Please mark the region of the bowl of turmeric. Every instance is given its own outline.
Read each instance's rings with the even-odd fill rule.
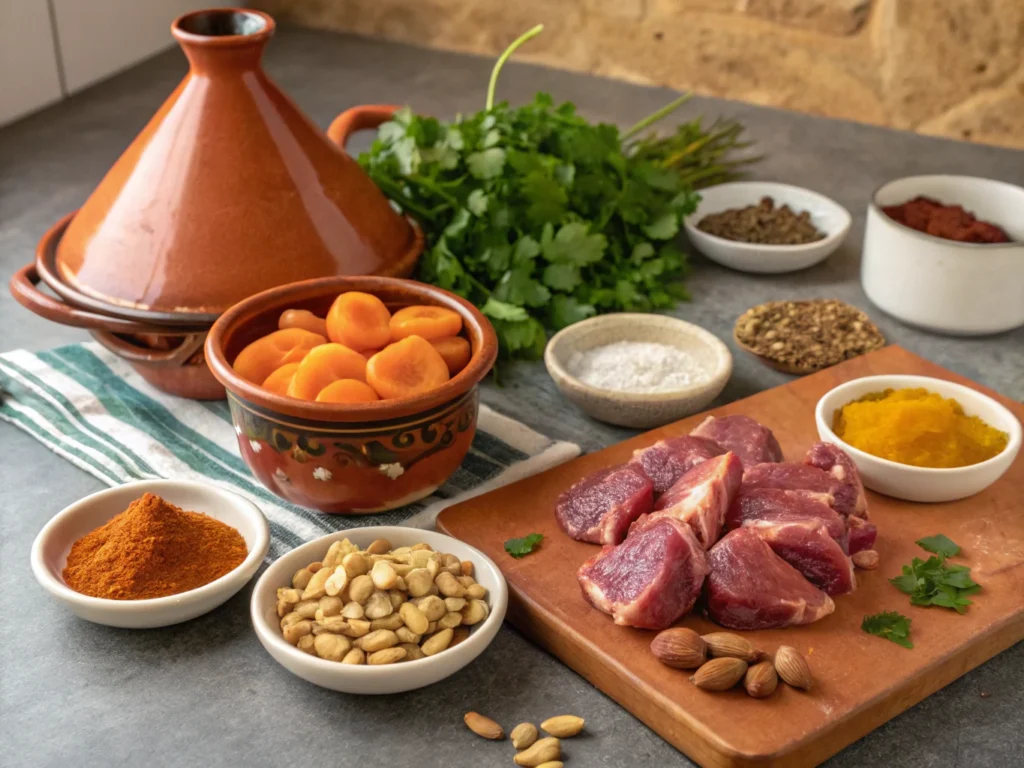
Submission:
[[[214,376],[225,386],[241,455],[256,477],[271,491],[290,502],[327,513],[356,514],[378,512],[412,503],[432,493],[459,467],[475,435],[479,404],[478,385],[494,365],[498,345],[493,327],[474,305],[444,290],[415,281],[381,277],[329,277],[277,287],[244,300],[224,313],[211,328],[204,351]]]
[[[910,375],[881,375],[858,378],[833,388],[818,401],[815,416],[820,439],[839,445],[853,458],[866,487],[892,497],[917,502],[945,502],[969,497],[997,482],[1017,457],[1022,441],[1022,424],[1011,411],[995,399],[967,386],[941,379]]]

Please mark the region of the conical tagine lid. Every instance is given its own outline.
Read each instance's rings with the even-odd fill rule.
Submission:
[[[175,317],[212,318],[234,303],[261,290],[302,279],[341,274],[405,275],[412,269],[423,243],[417,231],[396,212],[357,163],[325,136],[263,73],[260,63],[263,48],[273,33],[274,21],[263,13],[239,9],[194,12],[177,19],[171,29],[192,65],[187,76],[116,163],[70,223],[57,248],[55,268],[60,282],[92,304],[99,303],[112,312],[151,312]]]

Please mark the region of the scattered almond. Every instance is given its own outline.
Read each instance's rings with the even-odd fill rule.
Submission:
[[[686,628],[670,628],[659,633],[651,643],[651,651],[660,662],[670,667],[681,669],[695,669],[704,664],[707,659],[707,646],[704,640],[693,630]]]
[[[493,740],[499,740],[504,738],[504,732],[500,725],[494,721],[476,712],[471,711],[464,714],[464,721],[467,727],[474,733],[483,738]]]
[[[762,661],[751,666],[747,669],[744,679],[744,686],[748,694],[755,698],[763,698],[769,696],[776,690],[778,683],[778,675],[772,661]]]
[[[812,677],[808,664],[802,655],[794,648],[790,646],[780,646],[776,652],[774,665],[779,677],[788,684],[798,689],[809,690],[812,685]]]
[[[869,570],[877,568],[880,558],[879,553],[874,550],[863,550],[852,555],[851,558],[855,566],[862,569]]]
[[[733,657],[721,657],[710,660],[700,667],[690,679],[693,684],[702,690],[718,692],[728,690],[735,686],[744,676],[749,665],[744,660]]]
[[[538,739],[538,729],[531,723],[526,722],[518,724],[511,732],[510,738],[513,745],[518,751],[529,747]]]
[[[557,760],[543,763],[536,768],[564,768],[564,762]]]
[[[755,662],[760,660],[764,655],[757,650],[749,640],[736,634],[727,632],[715,632],[702,636],[702,640],[706,643],[709,655],[713,657],[730,657],[740,659],[747,662]]]
[[[529,747],[517,753],[514,757],[514,762],[518,765],[530,768],[537,768],[546,763],[560,760],[561,755],[560,740],[554,737],[548,737],[539,740]]]
[[[585,722],[583,718],[571,715],[562,715],[547,719],[541,723],[541,729],[550,735],[561,739],[573,737],[583,730]]]

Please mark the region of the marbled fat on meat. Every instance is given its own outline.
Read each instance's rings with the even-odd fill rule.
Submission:
[[[829,494],[824,494],[800,490],[787,490],[771,488],[755,488],[739,494],[730,507],[726,519],[726,529],[731,530],[758,520],[780,523],[786,522],[817,521],[823,523],[832,538],[836,540],[845,551],[847,544],[847,527],[845,519],[831,507],[833,497]]]
[[[816,442],[807,452],[804,459],[804,463],[822,470],[828,473],[846,488],[846,495],[852,498],[851,509],[849,513],[867,519],[867,502],[862,481],[858,469],[849,455],[838,446],[830,443]]]
[[[665,492],[684,474],[693,467],[703,461],[725,453],[725,449],[707,439],[688,435],[660,440],[649,447],[635,450],[630,464],[636,466],[650,478],[654,485],[654,491],[656,496]]]
[[[841,514],[849,516],[856,505],[856,496],[853,488],[842,483],[829,473],[815,467],[804,464],[786,463],[763,463],[746,467],[741,488],[741,494],[757,488],[773,488],[785,490],[803,490],[832,495],[834,509]]]
[[[687,525],[670,518],[649,520],[633,529],[624,543],[614,547],[608,547],[585,562],[578,572],[578,580],[585,597],[594,607],[611,615],[616,624],[658,630],[668,627],[691,609],[699,596],[708,568],[704,551]]]
[[[694,466],[657,500],[652,518],[671,517],[688,524],[693,530],[700,544],[706,549],[713,545],[721,533],[727,511],[733,500],[741,483],[743,472],[741,463],[734,453],[729,453],[708,459]]]
[[[749,417],[742,415],[735,415],[720,418],[709,416],[689,434],[693,436],[708,439],[720,445],[723,449],[735,453],[745,468],[764,462],[780,462],[784,459],[781,447],[771,430]]]
[[[639,469],[626,465],[601,470],[578,482],[560,496],[556,504],[555,513],[558,523],[569,536],[580,541],[612,545],[621,542],[625,537],[631,524],[640,516],[651,511],[653,506],[653,484]]]
[[[796,522],[771,522],[760,520],[751,522],[746,526],[765,541],[776,554],[801,573],[807,580],[830,596],[836,596],[854,591],[857,585],[852,562],[821,521],[811,520]]]
[[[775,554],[766,542],[748,528],[742,527],[727,534],[707,553],[710,573],[705,582],[708,616],[718,624],[732,629],[747,630],[783,627],[810,623],[833,613],[834,603],[830,597],[812,585],[795,569]]]

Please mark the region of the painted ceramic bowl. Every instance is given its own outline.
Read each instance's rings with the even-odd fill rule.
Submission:
[[[491,369],[497,354],[497,338],[489,322],[473,305],[447,291],[415,281],[381,277],[330,277],[296,283],[265,291],[237,304],[222,315],[212,327],[204,350],[213,375],[225,386],[242,457],[259,480],[274,493],[291,502],[325,512],[355,514],[377,512],[409,504],[432,493],[458,468],[469,448],[476,430],[479,401],[477,385]],[[317,403],[276,395],[236,375],[231,364],[244,346],[276,329],[279,315],[288,308],[302,308],[324,316],[337,295],[353,289],[377,295],[392,311],[413,304],[440,305],[460,313],[473,354],[467,366],[442,386],[421,395],[353,405]]]

